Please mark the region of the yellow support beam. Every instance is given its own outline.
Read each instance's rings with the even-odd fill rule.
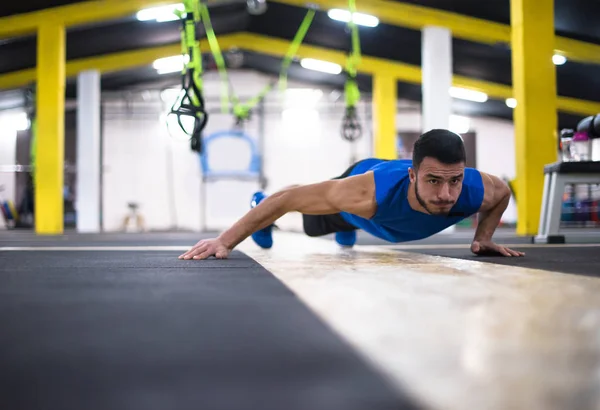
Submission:
[[[552,61],[553,49],[554,15],[553,0],[542,2],[535,0],[511,0],[512,46],[512,56],[514,95],[518,102],[514,112],[516,147],[516,189],[519,193],[517,204],[518,210],[517,233],[521,235],[533,235],[537,233],[542,199],[544,175],[543,170],[544,166],[557,160],[557,146],[556,137],[557,119],[556,70]]]
[[[511,86],[497,83],[494,83],[482,80],[475,79],[457,75],[453,75],[453,86],[484,92],[491,98],[503,100],[501,99],[511,98],[513,94],[513,90]]]
[[[595,115],[600,113],[600,102],[588,101],[567,97],[562,97],[558,96],[557,99],[557,107],[559,111],[573,114],[578,115]]]
[[[401,80],[413,83],[420,83],[421,69],[417,66],[363,55],[361,58],[361,63],[358,68],[360,72],[372,75],[376,73],[387,73],[392,75]],[[283,57],[289,48],[289,41],[278,38],[249,33],[240,33],[228,36],[243,49],[269,55],[276,57]],[[296,57],[301,58],[312,58],[327,61],[345,66],[347,58],[347,54],[341,51],[302,44],[296,53]]]
[[[449,28],[455,37],[486,44],[511,43],[511,33],[509,25],[499,23],[432,8],[388,0],[361,0],[358,5],[359,11],[377,16],[383,23],[419,30],[428,25],[435,25]],[[175,0],[94,0],[12,16],[0,18],[0,38],[15,37],[34,33],[39,25],[51,21],[70,26],[91,24],[131,16],[141,9],[180,2]],[[555,36],[554,49],[570,59],[576,61],[600,64],[600,45],[567,38]],[[333,8],[348,8],[348,0],[270,0],[281,3],[305,8],[308,4],[320,6],[324,11]],[[209,0],[207,4],[218,4],[220,0]]]
[[[0,18],[0,38],[16,37],[35,33],[38,27],[48,22],[53,22],[67,27],[72,26],[103,22],[133,15],[138,11],[145,8],[178,3],[177,0],[95,0],[51,8]]]
[[[30,84],[36,80],[37,76],[37,72],[35,68],[30,69],[26,69],[18,71],[11,72],[0,75],[0,90],[7,89],[19,88]]]
[[[397,104],[397,81],[395,77],[389,74],[378,74],[373,77],[373,108],[374,140],[374,153],[375,157],[385,159],[397,159],[397,131],[396,126]]]
[[[64,170],[64,127],[66,38],[65,27],[59,24],[50,22],[41,26],[38,32],[38,44],[37,59],[38,63],[36,100],[37,104],[37,137],[34,186],[35,184],[35,229],[37,234],[61,234],[63,230],[63,192]]]
[[[88,70],[98,70],[102,73],[118,71],[149,65],[156,59],[180,54],[180,44],[110,54],[94,57],[74,60],[67,62],[66,69],[67,77],[75,76],[78,72]],[[222,49],[227,49],[235,47],[280,58],[284,56],[289,47],[289,41],[250,33],[237,33],[219,36],[219,43]],[[359,70],[362,73],[374,76],[380,74],[391,75],[398,81],[415,84],[421,84],[421,68],[417,66],[374,57],[363,56]],[[472,89],[484,92],[491,98],[502,99],[513,97],[513,91],[511,86],[456,75],[452,78],[454,86]],[[600,103],[565,97],[558,97],[558,110],[584,116],[597,114],[600,110]],[[344,52],[303,44],[299,49],[297,54],[298,58],[314,58],[334,62],[344,66],[347,57]],[[20,71],[0,75],[0,89],[17,88],[36,82],[35,69],[27,69]],[[207,40],[201,40],[201,49],[208,53],[209,48]]]
[[[420,67],[414,65],[362,55],[361,64],[358,68],[359,72],[370,75],[385,74],[391,75],[398,81],[421,85],[422,76]],[[231,43],[241,49],[283,58],[289,46],[287,41],[271,37],[248,33],[240,33],[223,36]],[[509,85],[500,84],[461,76],[453,75],[453,86],[476,90],[486,93],[489,97],[502,100],[513,97],[513,88]],[[347,56],[344,52],[308,45],[303,43],[296,54],[298,58],[313,58],[333,62],[344,66]],[[558,108],[562,111],[586,116],[600,113],[600,103],[564,97],[558,97]]]
[[[573,61],[577,61],[587,63],[600,64],[600,45],[585,42],[563,37],[556,36],[554,46],[555,51]]]
[[[419,30],[428,25],[447,27],[451,30],[454,37],[475,42],[488,44],[505,43],[511,45],[511,29],[510,25],[490,21],[437,9],[389,0],[361,0],[357,5],[358,11],[376,16],[382,23]],[[600,64],[600,45],[557,36],[553,48],[573,61],[587,62]],[[305,7],[309,4],[318,6],[324,10],[336,8],[348,9],[348,0],[269,0],[274,2],[301,7]]]
[[[449,28],[455,37],[482,43],[494,44],[499,42],[510,43],[510,26],[503,24],[437,9],[400,2],[383,0],[362,0],[357,3],[357,11],[376,16],[382,23],[419,30],[426,26],[440,26]],[[339,9],[348,10],[348,0],[270,0],[274,2],[301,7],[306,7],[310,4],[319,6],[322,10]]]
[[[157,59],[181,54],[181,45],[177,44],[116,53],[98,56],[72,60],[66,64],[66,78],[73,77],[80,72],[88,70],[97,70],[101,73],[105,73],[121,71],[149,65]],[[21,71],[0,75],[0,89],[16,88],[28,85],[36,81],[36,72],[34,68]],[[219,39],[219,44],[229,45],[226,35]],[[200,44],[201,49],[207,50],[208,45],[207,40],[202,40]]]
[[[181,45],[177,44],[124,52],[115,53],[106,55],[75,60],[68,62],[66,71],[67,77],[75,76],[80,72],[92,69],[99,71],[101,73],[106,73],[125,70],[152,64],[156,60],[165,57],[177,55],[181,54]],[[207,46],[208,42],[204,41],[204,46]]]

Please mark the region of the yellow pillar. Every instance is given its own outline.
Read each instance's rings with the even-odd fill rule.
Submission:
[[[556,73],[552,58],[555,40],[554,29],[554,5],[552,0],[541,1],[537,0],[511,0],[511,17],[513,92],[517,102],[514,114],[516,153],[516,179],[519,196],[517,200],[518,214],[517,233],[521,235],[532,235],[537,233],[543,192],[543,166],[557,160],[557,144],[555,138],[557,119]]]
[[[64,131],[65,75],[65,30],[64,26],[49,21],[38,29],[37,52],[37,88],[36,92],[37,110],[37,142],[35,172],[35,220],[36,234],[62,234],[63,230]]]
[[[373,116],[374,138],[374,156],[378,158],[387,159],[397,159],[397,129],[396,131],[397,83],[396,78],[388,74],[376,74],[373,78]]]

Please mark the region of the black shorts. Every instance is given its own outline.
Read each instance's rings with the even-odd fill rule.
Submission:
[[[303,214],[303,224],[304,232],[309,236],[313,237],[322,236],[337,232],[344,232],[353,231],[357,229],[356,227],[344,220],[340,213],[335,214],[321,215],[307,215]],[[341,179],[349,176],[352,170],[360,161],[354,164],[353,164],[341,175],[332,179]]]

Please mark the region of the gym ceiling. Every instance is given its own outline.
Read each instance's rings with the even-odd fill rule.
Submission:
[[[454,75],[465,84],[477,87],[482,84],[492,92],[484,103],[453,99],[455,113],[466,115],[482,115],[507,119],[512,119],[512,109],[505,104],[505,98],[510,96],[511,77],[510,26],[510,0],[357,0],[357,10],[377,15],[381,21],[377,27],[360,27],[360,33],[363,61],[367,74],[371,66],[399,68],[398,97],[420,102],[421,33],[418,26],[423,20],[449,17],[454,26],[453,53]],[[157,82],[177,84],[179,74],[159,75],[152,67],[150,57],[170,49],[176,55],[180,49],[180,23],[176,21],[158,23],[138,21],[134,12],[106,20],[98,20],[67,27],[67,61],[73,71],[92,63],[97,56],[103,65],[102,90],[138,89]],[[572,127],[583,117],[600,111],[600,0],[554,0],[557,45],[564,46],[564,54],[569,57],[565,64],[556,66],[559,101],[559,128]],[[212,22],[221,46],[225,50],[230,46],[238,46],[244,56],[241,67],[271,74],[278,74],[281,59],[306,13],[305,0],[267,0],[268,8],[262,15],[249,14],[245,0],[209,0]],[[0,89],[26,86],[35,77],[36,51],[35,31],[16,37],[6,35],[28,18],[39,19],[44,11],[63,10],[70,5],[89,7],[92,15],[99,4],[115,5],[115,0],[84,2],[62,0],[26,0],[0,3]],[[314,0],[309,2],[321,6],[304,40],[310,51],[342,62],[350,46],[350,39],[344,23],[328,18],[326,7],[347,7],[347,2],[339,0]],[[290,70],[289,78],[343,88],[344,74],[334,75],[303,69],[296,61]],[[358,81],[362,93],[371,93],[371,75],[361,74]],[[202,42],[207,69],[214,69],[208,47]],[[69,78],[66,98],[75,98],[74,79]],[[141,0],[120,0],[120,4],[145,2]]]

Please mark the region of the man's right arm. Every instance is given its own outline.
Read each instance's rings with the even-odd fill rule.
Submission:
[[[280,191],[268,197],[239,220],[230,228],[221,234],[215,241],[229,251],[253,233],[270,225],[288,212],[299,212],[304,214],[321,215],[346,212],[367,218],[372,217],[376,210],[375,187],[372,172],[342,179],[332,180],[314,184],[299,186]],[[202,248],[202,244],[209,241],[201,241],[180,258],[188,259],[200,254],[202,249],[205,257],[209,250]]]

